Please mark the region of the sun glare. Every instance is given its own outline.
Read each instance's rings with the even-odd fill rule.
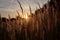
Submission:
[[[25,18],[28,19],[28,15],[26,13]]]
[[[26,13],[27,14],[23,14],[22,17],[23,18],[27,20],[28,18],[28,14]]]

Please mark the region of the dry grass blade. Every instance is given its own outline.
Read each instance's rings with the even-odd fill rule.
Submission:
[[[29,7],[30,14],[32,14],[32,10],[30,4]]]
[[[23,9],[20,2],[19,1],[19,0],[16,1],[19,3],[22,13],[23,15]]]
[[[16,10],[17,13],[20,18],[20,15],[18,11]]]

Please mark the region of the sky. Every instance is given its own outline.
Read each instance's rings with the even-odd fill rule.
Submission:
[[[8,17],[8,13],[11,17],[15,17],[17,14],[16,10],[18,10],[18,11],[21,15],[21,10],[17,1],[18,0],[0,0],[0,13],[2,17]],[[36,9],[37,8],[38,9],[39,8],[37,4],[38,1],[41,7],[49,0],[19,0],[23,8],[24,12],[25,13],[29,12],[29,4],[32,10],[33,13]]]

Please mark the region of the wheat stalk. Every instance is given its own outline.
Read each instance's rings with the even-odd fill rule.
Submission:
[[[20,16],[20,15],[18,11],[16,9],[16,11],[18,15],[19,18]]]
[[[23,15],[23,9],[21,3],[20,4],[19,0],[17,0],[17,1],[20,6],[22,13]]]
[[[32,10],[30,4],[29,7],[30,14],[32,14]]]

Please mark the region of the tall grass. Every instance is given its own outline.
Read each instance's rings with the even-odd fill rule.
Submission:
[[[18,3],[21,9],[23,15],[23,9],[21,3],[20,4],[19,0],[17,0]]]
[[[29,16],[29,20],[27,24],[26,21],[24,18],[21,18],[18,11],[16,11],[19,17],[18,16],[18,20],[17,18],[12,19],[11,17],[10,19],[10,15],[8,15],[8,19],[4,18],[3,19],[0,14],[0,18],[0,40],[58,40],[56,36],[57,36],[57,18],[58,20],[57,15],[58,11],[53,7],[53,3],[52,6],[50,2],[51,2],[51,1],[45,5],[44,6],[44,7],[36,10],[35,14],[32,14],[32,11],[30,5],[29,8],[31,16]],[[17,0],[19,4],[22,11],[23,14],[23,9],[19,1]],[[38,3],[39,7],[40,7],[40,6]]]

